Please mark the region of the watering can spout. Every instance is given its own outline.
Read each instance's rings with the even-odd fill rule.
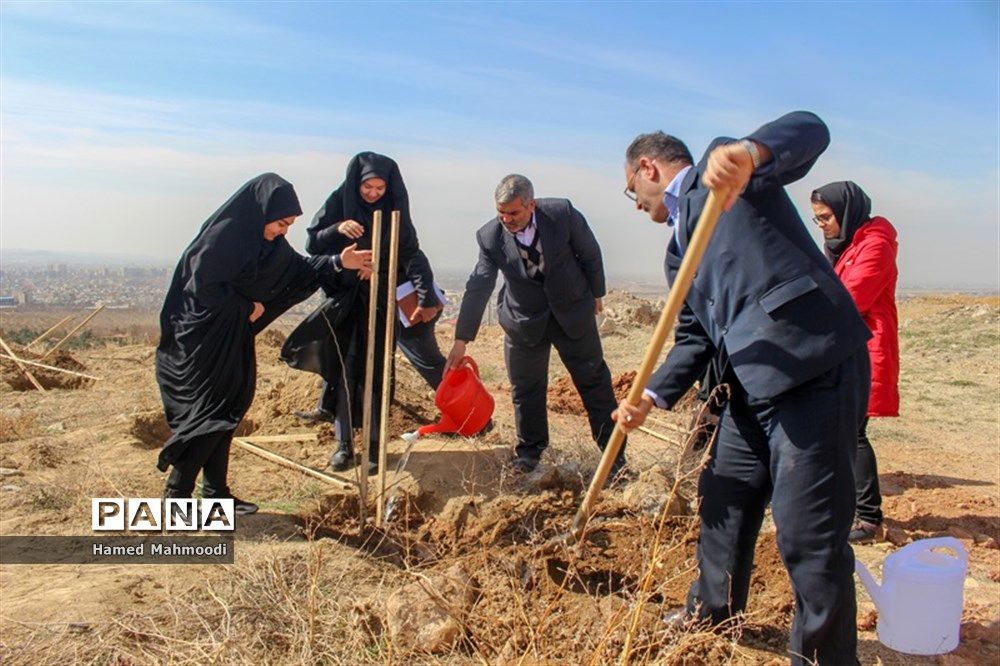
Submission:
[[[856,572],[861,580],[868,593],[874,602],[880,614],[884,613],[885,596],[883,587],[876,582],[867,568],[861,561],[856,559],[855,566]]]

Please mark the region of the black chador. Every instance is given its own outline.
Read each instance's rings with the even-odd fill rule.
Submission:
[[[296,253],[282,234],[269,241],[263,235],[267,223],[302,214],[293,185],[269,172],[247,182],[205,222],[196,237],[184,252],[176,268],[160,315],[161,337],[156,354],[156,374],[171,435],[159,455],[158,468],[163,471],[173,464],[174,470],[168,482],[168,496],[190,496],[199,468],[205,468],[205,496],[231,496],[226,485],[229,439],[250,406],[254,395],[256,368],[254,336],[293,305],[307,298],[321,285],[335,280],[334,263],[327,257],[306,258]],[[253,323],[248,320],[257,301],[264,306],[264,314]]]
[[[433,288],[433,275],[428,259],[420,249],[416,231],[411,218],[408,193],[397,163],[389,157],[371,152],[364,152],[355,156],[348,165],[345,180],[328,198],[313,220],[308,230],[307,251],[318,255],[338,253],[355,241],[359,250],[371,250],[373,242],[373,220],[375,211],[382,211],[379,296],[376,304],[374,402],[379,405],[382,388],[382,370],[387,311],[395,322],[395,299],[387,299],[388,262],[391,212],[400,211],[399,260],[396,283],[412,282],[421,306],[434,307],[439,304]],[[350,456],[353,429],[361,426],[368,324],[369,284],[354,273],[345,274],[339,287],[327,290],[328,300],[289,335],[280,355],[290,366],[320,374],[326,382],[317,413],[336,415],[337,433],[341,451]],[[433,336],[433,321],[400,329],[399,341],[405,352],[424,340],[419,358],[428,362],[415,366],[433,388],[440,382],[444,362]],[[384,195],[372,204],[360,195],[361,183],[377,177],[387,183]],[[338,231],[338,225],[346,220],[355,220],[363,229],[363,234],[354,241]],[[373,457],[377,446],[378,409],[374,413],[371,448]]]

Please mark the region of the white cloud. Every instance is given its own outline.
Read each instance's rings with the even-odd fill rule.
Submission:
[[[247,105],[214,101],[144,99],[4,81],[0,182],[3,247],[128,252],[176,259],[203,220],[245,180],[263,171],[276,171],[295,183],[306,214],[292,231],[293,244],[303,247],[304,227],[330,191],[340,183],[350,154],[371,148],[394,156],[400,163],[409,187],[421,241],[435,265],[446,270],[470,270],[475,260],[474,230],[492,215],[492,191],[500,177],[515,170],[533,179],[539,196],[567,196],[584,212],[602,244],[609,274],[642,274],[661,281],[665,228],[650,223],[622,194],[621,152],[576,159],[581,146],[570,146],[560,155],[557,137],[546,142],[557,150],[530,152],[502,147],[503,137],[484,136],[479,144],[464,141],[464,135],[429,129],[410,135],[373,136],[382,128],[363,112],[344,112],[330,124],[347,128],[320,134],[314,130],[322,112],[274,105]],[[809,190],[831,180],[854,179],[872,196],[876,212],[889,218],[899,230],[902,285],[996,285],[998,212],[996,171],[972,179],[871,166],[864,161],[864,152],[851,145],[835,144],[807,178],[789,190],[807,220]],[[256,131],[252,119],[260,113],[292,129],[287,133]],[[697,156],[702,146],[690,144]]]

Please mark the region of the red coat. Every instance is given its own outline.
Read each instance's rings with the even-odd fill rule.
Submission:
[[[872,369],[872,385],[867,416],[898,416],[899,408],[898,380],[899,374],[898,318],[895,300],[895,294],[898,272],[896,264],[897,248],[897,232],[886,218],[874,217],[858,229],[850,245],[840,256],[835,266],[835,271],[850,293],[864,320],[874,334],[868,343]]]

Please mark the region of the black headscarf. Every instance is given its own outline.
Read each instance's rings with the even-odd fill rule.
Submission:
[[[381,288],[376,310],[376,350],[383,348],[388,312],[392,313],[395,326],[395,303],[389,304],[385,284],[387,278],[391,211],[400,210],[399,258],[397,284],[411,280],[423,306],[433,306],[439,303],[433,289],[433,275],[428,259],[420,249],[410,212],[408,193],[397,163],[389,157],[367,151],[355,155],[348,164],[344,181],[330,195],[308,228],[307,250],[312,254],[333,255],[355,242],[359,249],[371,249],[374,211],[382,210],[381,254],[380,260]],[[360,423],[364,389],[364,364],[366,359],[369,283],[361,281],[353,271],[345,271],[341,286],[335,291],[327,290],[328,299],[289,335],[282,349],[281,358],[292,367],[320,374],[333,386],[343,382],[352,398],[351,418],[355,424]],[[361,183],[376,176],[386,182],[386,193],[372,205],[360,196]],[[352,240],[337,231],[337,225],[350,218],[364,227],[364,234],[356,241]],[[374,355],[376,365],[373,394],[380,397],[383,356],[380,351]],[[399,337],[417,336],[433,323],[424,323],[400,330]]]
[[[179,260],[160,315],[161,336],[156,355],[156,373],[166,416],[173,433],[161,452],[158,467],[164,471],[187,447],[192,438],[213,432],[235,429],[249,407],[254,394],[256,365],[253,336],[295,303],[306,298],[318,288],[322,274],[332,269],[326,257],[307,259],[295,252],[282,235],[269,242],[263,236],[266,223],[302,213],[297,197],[290,183],[270,172],[248,181],[202,225],[200,231]],[[253,324],[248,321],[256,300],[265,306],[265,314]]]
[[[306,247],[311,254],[338,254],[348,245],[357,242],[359,249],[372,249],[371,232],[375,210],[382,210],[380,273],[387,275],[391,211],[400,210],[399,255],[398,284],[408,280],[412,281],[421,299],[421,304],[431,306],[438,302],[432,288],[433,276],[429,262],[420,249],[416,231],[411,218],[408,193],[397,163],[392,158],[369,151],[356,154],[348,165],[344,181],[331,194],[313,219],[307,231],[309,237]],[[360,186],[364,181],[376,177],[386,181],[386,193],[372,205],[360,196]],[[337,231],[340,222],[352,219],[356,221],[364,228],[364,234],[355,242]]]
[[[840,232],[837,237],[825,240],[825,251],[831,263],[835,264],[840,256],[850,245],[857,230],[870,220],[871,201],[864,191],[853,181],[837,181],[825,185],[813,191],[811,201],[827,205],[832,211],[840,226]]]
[[[382,210],[383,220],[387,226],[391,211],[399,209],[401,217],[401,227],[408,227],[412,229],[408,193],[397,163],[389,157],[369,151],[357,154],[349,164],[343,185],[345,219],[355,219],[367,227],[366,223],[370,223],[375,210]],[[386,193],[373,204],[369,204],[360,196],[360,186],[364,181],[378,177],[386,182]]]

